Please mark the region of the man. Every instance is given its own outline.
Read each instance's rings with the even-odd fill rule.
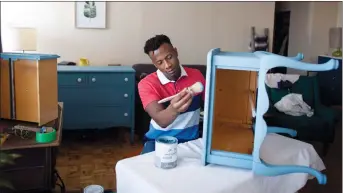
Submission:
[[[145,111],[150,115],[151,119],[149,130],[145,135],[146,142],[142,153],[154,151],[155,139],[161,136],[173,136],[177,138],[179,142],[186,142],[192,140],[197,139],[199,135],[199,124],[201,97],[204,101],[204,91],[201,93],[191,93],[185,90],[196,82],[201,82],[205,87],[205,79],[199,70],[190,68],[182,67],[179,62],[177,49],[172,44],[169,38],[165,35],[157,35],[147,40],[144,49],[145,54],[147,54],[157,69],[157,71],[147,76],[139,82],[138,87],[140,97]],[[177,93],[181,93],[170,101],[159,105],[158,101],[164,98],[177,94]]]

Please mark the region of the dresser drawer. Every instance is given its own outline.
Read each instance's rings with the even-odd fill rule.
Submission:
[[[58,85],[61,86],[82,86],[87,84],[88,82],[88,74],[86,73],[58,73]]]
[[[128,86],[122,88],[118,90],[113,87],[104,87],[100,86],[94,87],[81,87],[76,89],[72,87],[59,87],[58,92],[58,100],[63,101],[66,105],[81,104],[105,105],[116,105],[120,106],[130,104],[133,96],[133,89]]]
[[[118,90],[122,88],[120,87],[127,87],[132,85],[133,83],[134,85],[134,74],[132,73],[89,73],[88,76],[88,78],[90,86],[118,86],[121,88],[114,88]]]
[[[65,105],[64,118],[64,129],[82,129],[105,128],[119,126],[126,126],[130,127],[132,122],[132,107],[128,106],[95,106],[77,105],[69,104]]]
[[[135,70],[128,66],[82,66],[58,66],[58,100],[64,102],[64,120],[63,129],[97,129],[121,126],[130,127],[133,133],[134,128],[134,116],[133,114],[135,106]]]
[[[126,87],[126,86],[134,84],[134,74],[132,73],[95,73],[91,72],[85,73],[77,73],[73,72],[67,73],[63,72],[65,73],[59,73],[58,76],[58,84],[61,86],[76,86],[80,85],[95,86],[115,86]]]

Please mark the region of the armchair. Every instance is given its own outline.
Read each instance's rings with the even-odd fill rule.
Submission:
[[[335,133],[335,126],[336,114],[334,110],[321,104],[320,100],[319,89],[316,76],[311,77],[305,76],[300,76],[299,80],[293,84],[289,90],[285,89],[271,88],[266,85],[266,89],[268,94],[270,105],[269,109],[267,112],[265,120],[266,120],[268,126],[272,126],[283,127],[293,129],[297,131],[297,139],[305,141],[317,141],[323,143],[323,155],[326,155],[329,147],[329,144],[333,142]],[[302,94],[304,102],[305,102],[314,109],[314,115],[310,117],[305,116],[291,116],[277,110],[274,106],[275,103],[281,100],[281,98],[288,94],[289,92],[294,93]]]

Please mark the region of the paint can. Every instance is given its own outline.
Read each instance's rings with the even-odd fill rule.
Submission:
[[[158,137],[155,141],[155,166],[159,168],[165,169],[169,169],[174,168],[177,166],[177,148],[178,142],[177,138],[170,136],[160,136],[162,137]]]
[[[102,186],[98,185],[90,185],[86,187],[85,186],[83,193],[104,193],[104,188]]]

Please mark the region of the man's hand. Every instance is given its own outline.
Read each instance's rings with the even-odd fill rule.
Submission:
[[[184,89],[185,90],[181,91],[179,95],[172,99],[169,106],[165,109],[164,108],[162,104],[160,104],[156,101],[154,101],[147,105],[146,109],[145,109],[152,118],[160,127],[165,128],[169,126],[177,117],[179,113],[184,112],[188,109],[192,101],[193,93]]]
[[[181,91],[179,95],[178,95],[172,99],[168,108],[172,110],[173,112],[177,113],[181,113],[186,111],[191,104],[192,102],[193,97],[193,93],[191,91],[187,91],[187,89],[185,89]]]

